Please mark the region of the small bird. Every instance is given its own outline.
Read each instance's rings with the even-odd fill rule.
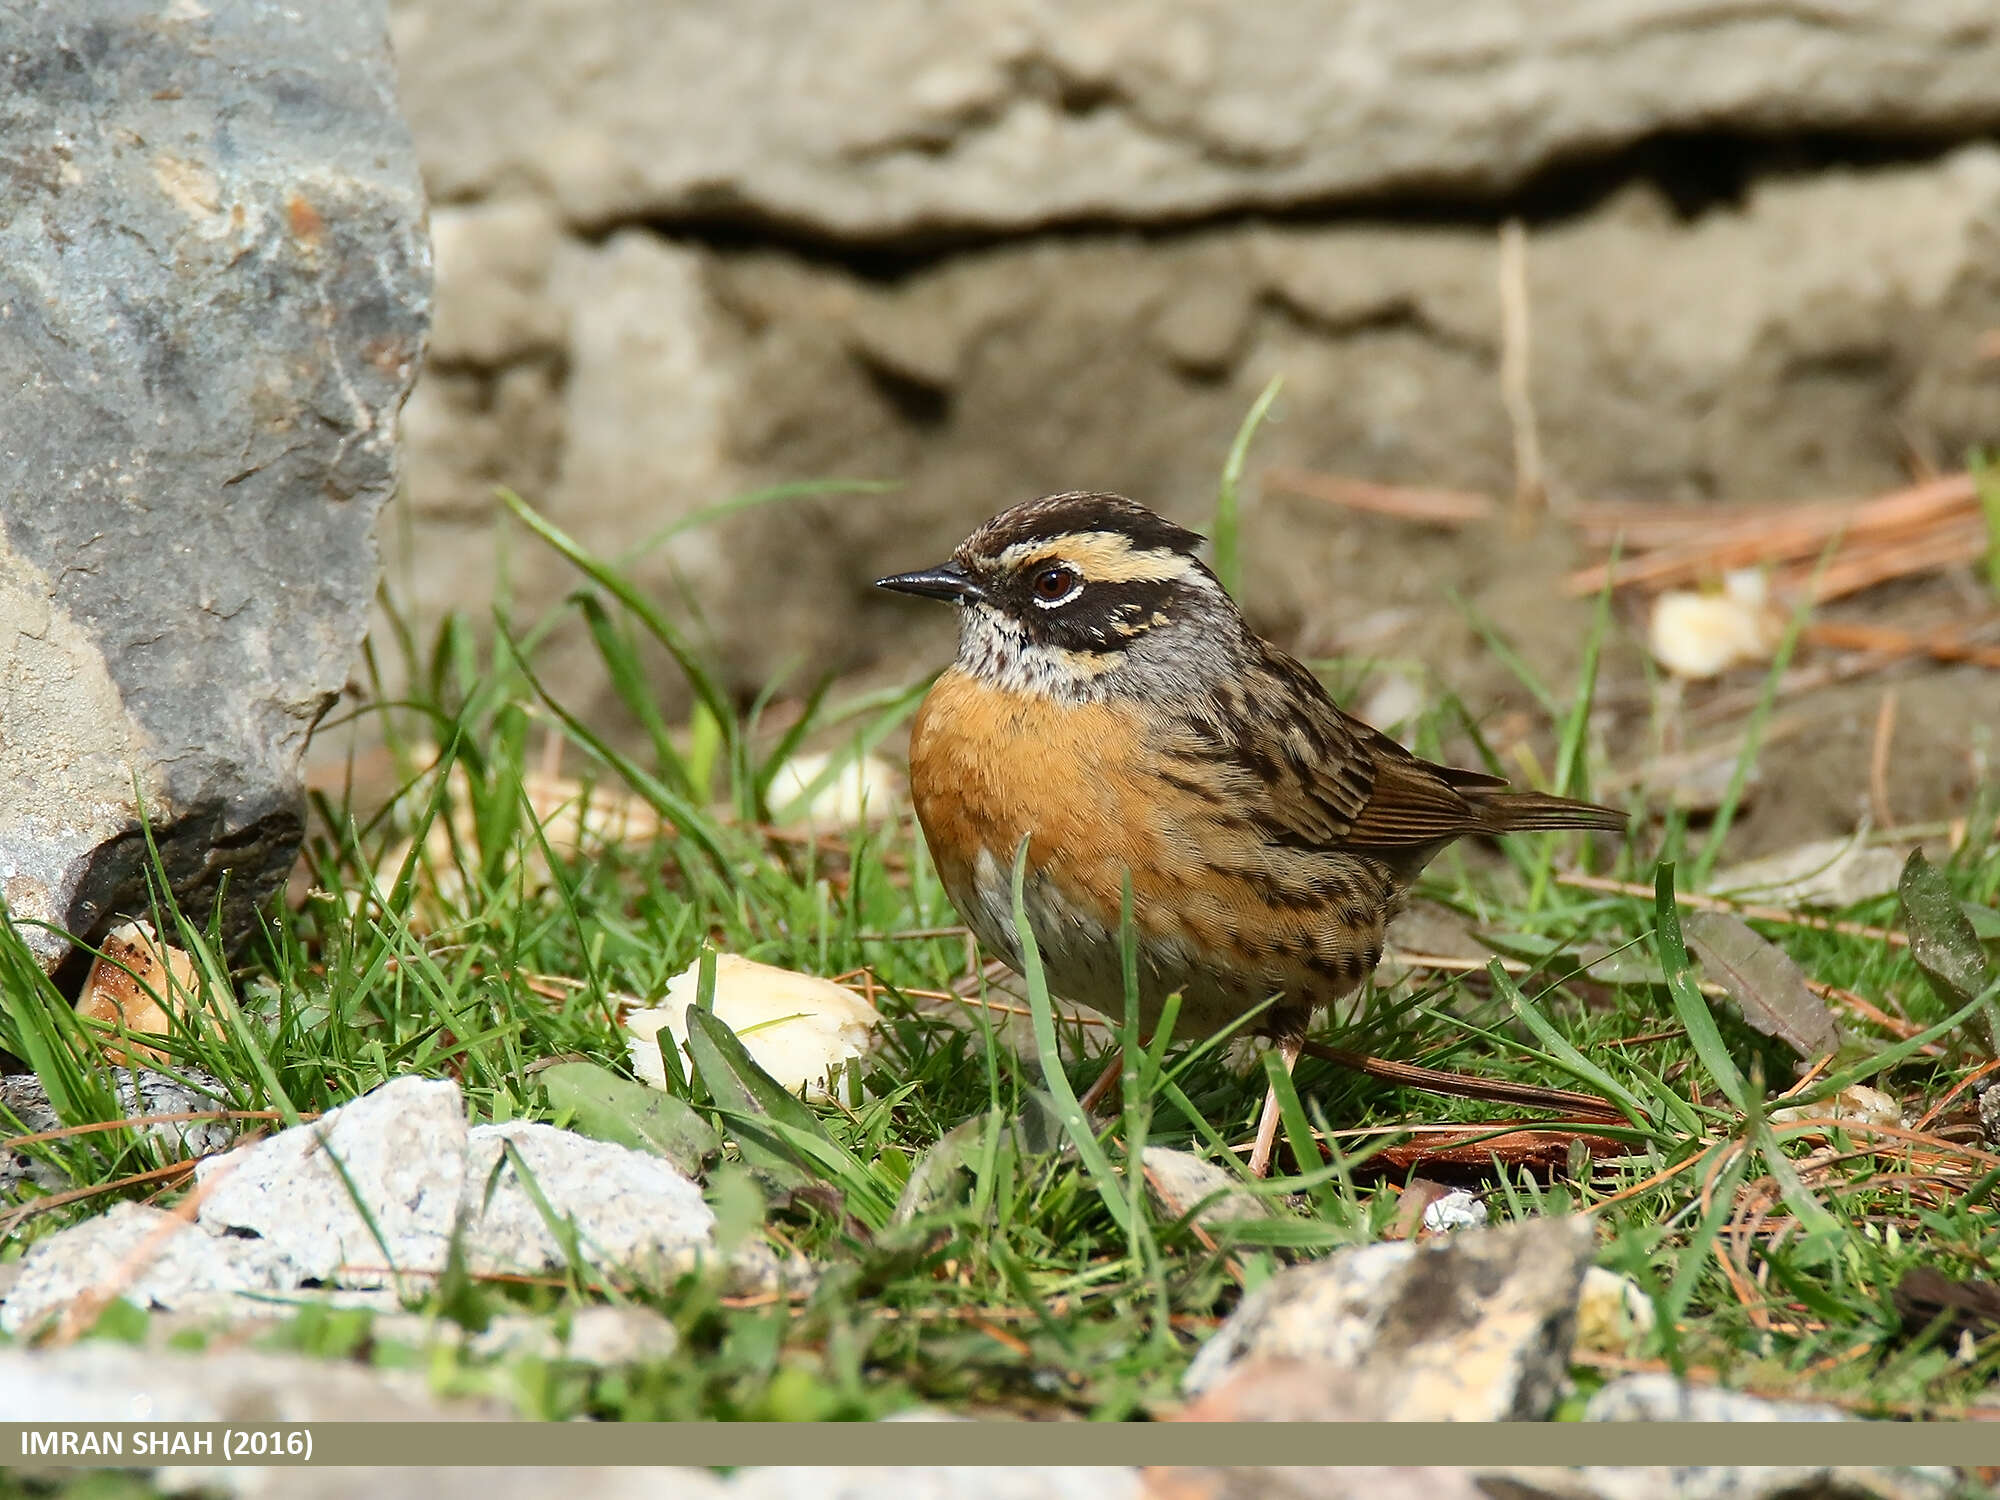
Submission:
[[[911,797],[945,891],[978,939],[1018,972],[1022,961],[1013,921],[1012,876],[1018,848],[1027,839],[1023,905],[1052,992],[1115,1016],[1125,1009],[1120,934],[1125,879],[1131,880],[1141,1033],[1152,1030],[1169,995],[1181,995],[1180,1021],[1208,1035],[1271,1000],[1258,1025],[1293,1067],[1312,1012],[1354,991],[1380,962],[1385,930],[1423,866],[1459,836],[1550,829],[1624,829],[1622,813],[1585,802],[1509,789],[1500,777],[1432,764],[1339,708],[1310,670],[1257,635],[1197,552],[1204,538],[1119,495],[1073,491],[1018,504],[977,528],[942,565],[878,580],[878,587],[960,605],[958,657],[928,692],[912,726]],[[1267,1173],[1279,1118],[1275,1090],[1267,1095],[1248,1169]]]

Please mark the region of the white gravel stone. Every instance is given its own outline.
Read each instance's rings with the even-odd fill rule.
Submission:
[[[453,1081],[398,1077],[315,1121],[199,1165],[197,1179],[204,1184],[225,1174],[199,1208],[199,1223],[212,1232],[255,1233],[292,1262],[302,1279],[364,1285],[383,1284],[387,1275],[342,1267],[382,1267],[385,1261],[402,1271],[442,1268],[465,1181],[467,1130],[461,1093]],[[368,1206],[382,1242],[356,1206],[356,1195]]]
[[[516,1121],[472,1129],[462,1186],[470,1262],[478,1270],[543,1270],[563,1267],[567,1252],[503,1152],[511,1142],[554,1217],[573,1220],[584,1256],[597,1263],[627,1266],[657,1263],[676,1267],[713,1245],[714,1217],[696,1185],[661,1158],[535,1122]],[[499,1170],[489,1199],[487,1186]]]
[[[81,1294],[111,1282],[150,1240],[148,1253],[118,1295],[148,1310],[179,1310],[216,1297],[292,1286],[298,1278],[289,1262],[265,1241],[213,1236],[163,1210],[128,1201],[36,1244],[24,1258],[20,1277],[0,1306],[0,1330],[18,1336],[37,1327]]]
[[[405,1076],[300,1127],[201,1163],[196,1174],[207,1192],[190,1225],[159,1209],[123,1203],[34,1247],[0,1305],[0,1328],[12,1334],[34,1328],[82,1292],[122,1277],[121,1294],[140,1305],[197,1320],[240,1321],[288,1316],[294,1304],[318,1301],[399,1316],[402,1307],[384,1260],[401,1272],[435,1273],[447,1265],[451,1236],[462,1228],[469,1263],[479,1271],[546,1271],[564,1267],[567,1251],[548,1221],[573,1224],[580,1253],[591,1265],[677,1271],[714,1248],[715,1218],[695,1183],[662,1158],[525,1120],[468,1129],[456,1083]],[[567,1345],[549,1348],[595,1364],[664,1356],[674,1349],[672,1326],[641,1309],[596,1308],[576,1313]],[[809,1278],[809,1270],[765,1255],[762,1279],[785,1287]],[[508,1147],[526,1164],[549,1218],[516,1173]]]
[[[1442,1233],[1483,1226],[1488,1222],[1489,1215],[1485,1203],[1471,1192],[1456,1188],[1424,1207],[1421,1218],[1423,1229],[1436,1233]]]

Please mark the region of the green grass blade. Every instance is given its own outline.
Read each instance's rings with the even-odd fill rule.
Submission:
[[[654,749],[655,761],[678,793],[693,798],[697,793],[682,755],[675,746],[647,674],[628,633],[619,628],[596,595],[580,590],[572,600],[582,615],[617,697],[646,733]]]
[[[726,692],[680,632],[637,587],[614,566],[602,560],[543,517],[511,490],[499,490],[499,499],[524,525],[632,612],[646,630],[668,651],[700,700],[727,731],[736,721]]]
[[[894,1212],[894,1196],[885,1194],[873,1173],[853,1153],[835,1141],[812,1110],[760,1067],[737,1035],[710,1010],[690,1005],[687,1020],[690,1052],[719,1109],[738,1126],[740,1140],[745,1126],[776,1137],[792,1164],[839,1187],[847,1197],[848,1207],[874,1230],[885,1226]]]
[[[1551,789],[1555,794],[1588,799],[1590,795],[1588,768],[1588,742],[1590,718],[1595,701],[1602,646],[1611,622],[1611,575],[1608,571],[1605,584],[1599,591],[1591,625],[1584,642],[1584,657],[1578,668],[1577,683],[1568,714],[1561,723]],[[1546,836],[1541,839],[1527,904],[1532,912],[1546,905],[1558,847],[1575,841]],[[1614,570],[1620,555],[1615,545],[1608,566]]]
[[[1732,1153],[1714,1185],[1713,1195],[1686,1246],[1678,1252],[1677,1263],[1661,1304],[1655,1308],[1668,1359],[1678,1375],[1685,1376],[1685,1366],[1679,1346],[1678,1330],[1701,1276],[1705,1273],[1720,1229],[1734,1209],[1736,1192],[1748,1167],[1748,1154],[1738,1143],[1728,1142],[1713,1149]],[[1704,1171],[1699,1164],[1693,1170],[1699,1177]]]
[[[1012,885],[1012,912],[1032,1016],[1032,1026],[1044,1080],[1056,1104],[1059,1120],[1078,1152],[1092,1186],[1116,1225],[1132,1240],[1139,1232],[1139,1222],[1135,1221],[1109,1161],[1063,1070],[1059,1053],[1052,1006],[1039,951],[1025,911],[1025,879],[1029,841],[1024,837],[1015,858]]]
[[[716,1133],[692,1106],[674,1095],[617,1075],[595,1062],[569,1061],[546,1068],[537,1077],[551,1104],[587,1136],[659,1155],[691,1177],[699,1176],[706,1161],[720,1148]],[[672,1048],[671,1034],[663,1027],[661,1035]]]
[[[1810,1262],[1831,1257],[1841,1241],[1842,1228],[1804,1184],[1792,1162],[1786,1157],[1773,1131],[1763,1105],[1761,1086],[1746,1090],[1749,1136],[1778,1186],[1781,1198],[1797,1219],[1804,1234],[1804,1243],[1798,1247]]]
[[[1572,1045],[1515,984],[1497,959],[1489,963],[1487,973],[1496,993],[1506,1001],[1515,1017],[1529,1028],[1557,1065],[1620,1107],[1635,1128],[1651,1133],[1657,1132],[1657,1123],[1643,1102],[1626,1087]]]
[[[1283,1060],[1275,1047],[1264,1051],[1262,1061],[1267,1090],[1275,1090],[1284,1134],[1292,1150],[1296,1172],[1302,1174],[1313,1172],[1324,1163],[1310,1120],[1292,1075],[1283,1065]],[[1327,1183],[1311,1194],[1323,1212],[1326,1206],[1322,1199],[1332,1185]]]
[[[1677,1014],[1702,1065],[1739,1114],[1750,1114],[1749,1087],[1727,1048],[1695,978],[1682,935],[1677,904],[1674,895],[1674,865],[1663,861],[1657,868],[1655,888],[1656,942],[1665,980]]]
[[[1254,437],[1268,416],[1283,384],[1282,374],[1270,378],[1239,426],[1226,458],[1218,488],[1217,506],[1211,530],[1215,574],[1226,590],[1240,601],[1242,596],[1239,495],[1240,481]]]
[[[573,739],[617,775],[674,827],[676,833],[693,841],[721,870],[730,866],[720,838],[705,813],[614,748],[544,689],[537,676],[529,675],[529,686],[557,717]]]
[[[1987,534],[1985,565],[1988,588],[1996,601],[2000,603],[2000,472],[1985,453],[1976,451],[1970,456],[1968,466],[1972,474]]]
[[[1446,595],[1462,616],[1506,669],[1531,693],[1551,723],[1560,722],[1563,716],[1560,706],[1549,688],[1492,621],[1469,600],[1453,588]],[[1472,717],[1468,713],[1463,716],[1470,722]]]

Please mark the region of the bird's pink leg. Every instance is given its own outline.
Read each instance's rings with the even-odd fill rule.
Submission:
[[[1086,1114],[1091,1113],[1097,1104],[1113,1089],[1122,1073],[1124,1062],[1123,1048],[1114,1049],[1105,1069],[1080,1098],[1079,1103]]]
[[[1247,1165],[1250,1175],[1260,1178],[1268,1175],[1280,1119],[1280,1105],[1275,1087],[1268,1089],[1259,1123],[1256,1139]],[[1287,1075],[1293,1072],[1301,1052],[1302,1038],[1289,1037],[1279,1040],[1279,1050]]]

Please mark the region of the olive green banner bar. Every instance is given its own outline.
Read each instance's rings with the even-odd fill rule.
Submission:
[[[1073,1465],[1245,1467],[1302,1465],[1593,1466],[1779,1465],[1842,1466],[2000,1464],[2000,1423],[1666,1424],[1296,1424],[908,1422],[849,1424],[468,1423],[325,1423],[236,1426],[212,1423],[0,1424],[0,1467],[33,1468],[76,1465],[553,1466],[631,1465],[722,1466],[843,1465],[940,1466]]]

